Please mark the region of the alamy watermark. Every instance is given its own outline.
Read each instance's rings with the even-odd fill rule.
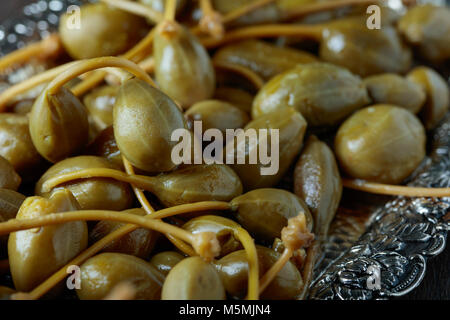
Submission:
[[[66,21],[66,23],[67,29],[72,30],[80,30],[81,28],[81,8],[76,5],[72,5],[68,7],[66,12],[68,17]]]
[[[79,266],[75,265],[71,265],[67,267],[66,273],[71,275],[66,279],[66,285],[69,290],[72,290],[77,289],[77,290],[81,289],[81,270]]]
[[[371,30],[376,29],[381,29],[381,8],[377,5],[371,5],[367,7],[366,12],[366,13],[371,15],[367,18],[366,23],[367,28]]]
[[[381,288],[381,270],[379,266],[375,265],[370,265],[367,269],[367,274],[368,272],[369,276],[366,281],[367,288],[370,290],[380,290]]]

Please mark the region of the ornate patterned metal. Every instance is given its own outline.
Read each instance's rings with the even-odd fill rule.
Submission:
[[[427,259],[442,252],[446,244],[447,233],[450,229],[450,198],[435,199],[431,198],[411,198],[398,197],[376,208],[367,204],[365,216],[356,216],[343,213],[337,215],[330,236],[322,246],[323,252],[322,259],[316,264],[316,277],[312,284],[309,297],[313,299],[384,299],[390,296],[402,296],[417,287],[425,274]],[[0,56],[10,52],[32,41],[37,40],[56,29],[59,15],[71,5],[77,5],[86,1],[74,0],[40,0],[24,7],[22,15],[4,22],[0,27]],[[450,113],[434,133],[433,140],[432,153],[411,179],[410,185],[430,187],[450,187]],[[380,288],[369,289],[368,282],[373,276],[369,271],[375,267],[380,271]],[[391,1],[399,4],[397,0]]]

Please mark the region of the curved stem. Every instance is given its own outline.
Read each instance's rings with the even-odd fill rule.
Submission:
[[[290,36],[310,38],[317,41],[321,40],[322,30],[322,25],[302,25],[280,24],[265,24],[267,25],[252,26],[236,29],[226,33],[224,37],[220,39],[218,39],[211,37],[201,39],[201,43],[207,48],[213,48],[230,42],[254,38]]]
[[[122,56],[126,59],[136,62],[140,61],[142,57],[148,49],[152,47],[151,45],[153,41],[154,35],[156,31],[156,28],[153,28],[140,42]],[[104,79],[107,74],[105,71],[99,70],[90,75],[80,83],[73,88],[72,91],[76,96],[81,96],[87,92],[101,83]]]
[[[163,233],[169,233],[176,236],[186,242],[191,243],[194,239],[192,234],[185,230],[158,220],[150,218],[147,216],[139,216],[121,213],[116,211],[98,210],[80,210],[78,211],[72,211],[50,214],[36,218],[28,219],[11,219],[0,224],[0,234],[7,234],[14,232],[53,225],[76,221],[93,221],[102,220],[119,222],[132,224]]]
[[[103,70],[97,70],[90,74],[78,84],[76,85],[72,88],[72,92],[75,96],[79,97],[83,95],[91,89],[97,86],[104,81],[105,77],[107,76],[107,72]]]
[[[356,5],[366,5],[375,4],[381,2],[381,0],[334,0],[336,1],[315,2],[310,4],[306,4],[298,5],[295,7],[289,7],[286,11],[282,12],[282,19],[280,20],[286,21],[301,17],[307,15],[325,11],[332,10],[340,8],[347,6]]]
[[[0,72],[6,69],[25,62],[31,58],[35,58],[44,59],[50,56],[58,55],[62,50],[62,45],[58,34],[53,34],[37,42],[29,45],[25,47],[6,55],[0,59]]]
[[[173,21],[175,20],[176,10],[176,0],[166,0],[165,3],[165,9],[164,16],[164,20],[169,21]]]
[[[211,3],[211,0],[200,0],[200,5],[202,13],[202,17],[199,23],[200,30],[204,32],[204,33],[208,33],[212,36],[216,38],[220,38],[224,35],[225,31],[222,15],[216,11],[214,9]]]
[[[283,268],[292,256],[293,255],[293,251],[289,248],[285,248],[281,256],[280,257],[263,276],[260,281],[260,286],[259,290],[260,294],[264,291],[271,282]]]
[[[79,62],[72,62],[50,69],[31,77],[17,84],[10,87],[4,91],[0,95],[0,112],[3,112],[13,98],[32,89],[41,84],[46,83],[50,81],[55,78],[59,74],[73,66]]]
[[[122,10],[136,15],[141,16],[150,20],[155,24],[157,24],[163,20],[164,16],[159,12],[148,6],[139,3],[126,0],[99,0],[107,4]]]
[[[69,81],[87,72],[98,69],[103,68],[112,67],[116,67],[121,68],[131,73],[142,80],[145,81],[152,86],[156,86],[153,81],[148,74],[141,69],[134,63],[130,61],[123,58],[113,57],[101,57],[87,60],[79,61],[78,63],[64,71],[50,82],[47,87],[48,94],[55,94],[60,88],[62,86]]]
[[[244,77],[252,83],[254,87],[258,90],[264,85],[265,81],[256,73],[252,70],[241,65],[228,62],[225,62],[213,61],[213,65],[217,68],[222,69],[236,73]]]
[[[133,184],[132,183],[132,188],[138,200],[148,215],[153,215],[155,211],[154,209],[150,204],[145,196],[143,191],[139,188]],[[133,175],[135,174],[134,169],[131,163],[127,160],[125,156],[122,155],[122,161],[127,174]]]
[[[202,15],[205,16],[212,15],[215,11],[213,8],[211,1],[212,0],[199,0],[200,2],[200,8],[202,12]]]
[[[259,300],[259,267],[257,251],[253,240],[246,230],[240,227],[232,228],[235,236],[242,244],[247,255],[248,264],[249,268],[248,275],[248,286],[247,299],[252,300]]]
[[[160,210],[153,215],[154,218],[160,219],[182,214],[187,213],[206,211],[213,210],[230,210],[231,208],[230,203],[221,201],[204,201],[200,202],[193,203],[180,205],[173,207],[171,207]]]
[[[155,68],[155,61],[153,56],[149,56],[149,57],[145,59],[138,64],[145,72],[149,73],[153,73]]]
[[[123,57],[130,60],[139,62],[140,60],[138,59],[144,58],[145,53],[151,52],[152,46],[153,41],[155,33],[158,29],[155,27],[137,44],[131,49],[123,55]]]
[[[153,185],[152,181],[156,178],[139,175],[131,175],[115,169],[103,168],[90,168],[63,174],[49,179],[42,184],[42,192],[48,192],[59,185],[80,179],[97,178],[111,178],[123,182],[132,184],[133,188],[143,189],[147,191],[152,191]],[[147,200],[143,200],[143,194],[141,189],[139,192],[138,200],[145,205],[143,206],[152,218],[159,219],[166,218],[175,215],[199,211],[216,210],[230,210],[231,206],[228,202],[216,201],[205,201],[181,205],[160,210],[156,212],[152,212],[152,208],[148,204]]]
[[[132,184],[134,186],[147,191],[152,191],[154,184],[153,182],[155,178],[146,176],[138,175],[129,175],[121,171],[115,169],[103,168],[89,168],[63,174],[54,177],[47,180],[42,186],[43,192],[48,192],[57,186],[71,181],[80,179],[97,178],[109,178],[117,180],[123,182]]]
[[[450,188],[435,188],[413,187],[408,186],[392,185],[370,182],[364,180],[354,179],[343,179],[343,186],[347,188],[376,194],[391,195],[405,196],[412,197],[450,197]]]

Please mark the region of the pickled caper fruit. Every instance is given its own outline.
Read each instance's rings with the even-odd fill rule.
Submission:
[[[331,149],[325,143],[320,141],[314,136],[310,136],[306,143],[298,161],[295,167],[294,176],[294,191],[296,195],[303,199],[310,210],[314,219],[314,233],[323,239],[327,234],[329,226],[337,210],[342,194],[343,188],[341,179],[335,157]]]
[[[185,257],[181,255],[181,254],[174,251],[165,251],[157,254],[152,257],[150,261],[151,264],[158,269],[159,272],[166,276],[174,266],[184,259]]]
[[[0,188],[0,222],[5,222],[11,219],[15,218],[19,210],[19,209],[26,197],[18,192],[8,189],[4,189]],[[8,235],[0,236],[0,244],[2,250],[3,246],[7,244],[8,239]]]
[[[231,253],[214,263],[222,279],[223,284],[228,294],[235,298],[244,298],[247,290],[248,268],[248,263],[247,256],[244,250],[240,250]],[[290,260],[286,264],[260,296],[261,299],[296,299],[300,293],[303,286],[303,280],[299,271]],[[263,273],[269,269],[276,261],[279,258],[280,254],[267,247],[257,246],[257,250],[259,267],[260,272]]]
[[[428,4],[415,6],[408,10],[398,23],[398,30],[404,35],[408,42],[417,47],[422,55],[429,60],[437,63],[444,61],[450,58],[450,9],[446,6],[434,6],[432,3]]]
[[[10,189],[13,190],[17,190],[21,182],[21,178],[14,169],[14,168],[10,162],[4,158],[5,157],[0,156],[0,188]]]
[[[152,182],[153,186],[151,192],[155,194],[162,203],[168,207],[183,204],[210,200],[229,201],[242,193],[242,184],[239,178],[233,170],[226,165],[213,164],[211,165],[193,165],[180,169],[168,174],[157,176],[152,178]]]
[[[242,247],[238,239],[235,238],[233,234],[232,229],[238,226],[235,222],[229,219],[223,217],[210,215],[205,215],[190,220],[183,225],[183,229],[187,230],[194,234],[201,232],[211,232],[215,233],[220,243],[221,247],[221,251],[219,257],[221,257],[229,253],[237,250],[242,248]]]
[[[419,85],[408,79],[396,74],[380,74],[363,79],[373,103],[378,104],[390,104],[402,107],[416,114],[419,112],[425,102],[426,95],[424,89]]]
[[[292,108],[282,108],[281,110],[264,115],[248,123],[244,130],[253,129],[257,131],[257,142],[250,144],[246,138],[245,157],[245,164],[238,164],[238,148],[230,148],[228,144],[225,150],[227,159],[234,159],[234,164],[231,166],[239,176],[246,190],[250,190],[258,188],[271,187],[277,184],[286,172],[300,151],[307,125],[305,120],[301,115]],[[268,164],[263,164],[256,149],[253,148],[260,148],[259,143],[267,143],[267,156],[272,155],[274,161]],[[272,141],[270,129],[278,130],[279,141]],[[256,164],[251,164],[249,156],[255,151],[257,155]],[[259,129],[268,129],[267,142],[260,133]],[[275,150],[271,150],[272,146],[278,149],[278,159],[274,159],[275,157]],[[262,174],[263,168],[273,172],[269,172],[269,174]],[[238,137],[233,141],[227,142],[235,145],[238,141]],[[278,168],[276,168],[274,162],[278,160]]]
[[[160,32],[156,32],[154,40],[155,76],[161,90],[178,103],[184,108],[188,108],[195,103],[212,97],[215,87],[215,72],[209,56],[207,52],[194,35],[182,25],[174,24],[170,27],[175,29],[170,35]]]
[[[235,215],[239,223],[255,237],[262,240],[272,241],[276,238],[280,237],[282,228],[286,226],[288,219],[296,216],[300,214],[304,214],[308,223],[309,230],[312,230],[313,222],[311,214],[305,203],[298,197],[292,193],[281,189],[267,188],[253,190],[237,197],[230,202],[231,206],[235,211]]]
[[[161,298],[164,300],[221,300],[225,299],[225,290],[220,277],[218,273],[212,265],[204,261],[199,257],[191,257],[183,260],[174,266],[167,276],[162,291]]]
[[[136,43],[145,34],[146,28],[146,24],[144,19],[118,9],[113,8],[103,3],[95,3],[91,4],[86,4],[80,7],[79,18],[78,25],[73,16],[68,13],[61,16],[59,27],[59,31],[63,45],[71,57],[75,59],[85,59],[103,56],[112,56],[122,53]]]
[[[240,108],[240,109],[250,115],[253,101],[253,96],[249,93],[241,89],[230,87],[225,87],[223,86],[216,89],[214,94],[214,98],[220,100],[228,102],[233,105]]]
[[[16,289],[20,291],[29,291],[46,279],[61,267],[67,263],[87,246],[88,238],[88,231],[86,222],[82,221],[77,221],[56,225],[46,226],[36,230],[36,229],[14,232],[10,234],[8,242],[8,254],[11,273],[14,283]],[[53,192],[48,199],[40,197],[29,197],[23,203],[15,219],[26,219],[35,218],[49,214],[54,213],[79,210],[80,208],[76,200],[68,189],[64,189]]]
[[[249,116],[245,112],[234,106],[226,102],[218,100],[206,100],[195,104],[187,110],[185,114],[188,120],[190,127],[193,127],[194,121],[201,121],[203,131],[210,129],[218,129],[225,135],[227,129],[234,129],[243,128],[249,121]]]
[[[113,124],[113,108],[116,100],[116,96],[119,89],[119,86],[102,86],[102,87],[95,89],[84,97],[83,101],[99,130],[102,130],[109,126]]]
[[[81,289],[76,290],[78,297],[82,300],[98,300],[104,298],[117,285],[124,282],[129,283],[135,290],[135,299],[140,300],[156,300],[160,299],[162,285],[164,281],[164,276],[151,264],[137,257],[120,253],[102,253],[89,259],[80,266],[81,272]]]
[[[425,128],[429,130],[435,128],[444,117],[449,109],[450,103],[450,94],[448,85],[444,78],[431,68],[425,67],[417,67],[408,73],[407,78],[422,87],[426,94],[426,100],[421,112],[419,115],[424,122]]]
[[[367,28],[367,17],[361,17],[336,20],[326,24],[322,31],[323,38],[319,50],[319,55],[322,60],[344,67],[361,76],[367,76],[382,73],[404,73],[410,68],[412,61],[412,54],[410,49],[405,45],[394,27],[388,24],[383,24],[380,29],[372,29]]]
[[[144,81],[137,79],[133,79],[127,81],[121,86],[117,95],[114,111],[114,135],[119,149],[124,156],[136,167],[145,171],[157,173],[162,172],[169,171],[175,168],[171,155],[172,148],[178,143],[171,140],[171,136],[175,129],[186,128],[186,124],[182,113],[171,99],[159,90],[152,87]]]
[[[87,112],[86,108],[75,95],[65,88],[61,87],[56,94],[51,94],[44,90],[36,100],[30,114],[30,132],[33,143],[39,153],[49,161],[54,163],[70,156],[78,152],[87,144],[89,135],[89,126]]]
[[[104,157],[105,158],[119,168],[122,168],[123,164],[122,157],[120,151],[117,146],[114,135],[114,130],[111,125],[100,132],[91,144],[87,147],[87,153],[96,156]]]
[[[22,175],[29,174],[37,168],[42,161],[42,158],[37,151],[31,139],[29,127],[29,121],[27,116],[9,113],[0,113],[0,155],[10,162],[17,172]]]

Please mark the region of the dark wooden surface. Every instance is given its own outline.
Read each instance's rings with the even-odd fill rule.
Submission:
[[[421,285],[409,294],[398,299],[445,299],[450,300],[450,245],[448,245],[444,252],[437,257],[429,261],[425,277]],[[1,0],[0,7],[0,23],[20,11],[23,6],[34,1],[28,0]]]

